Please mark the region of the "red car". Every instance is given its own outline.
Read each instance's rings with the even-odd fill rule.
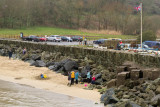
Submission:
[[[47,41],[47,38],[43,37],[42,37],[38,40],[43,41]]]

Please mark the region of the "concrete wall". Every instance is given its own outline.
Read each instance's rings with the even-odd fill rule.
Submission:
[[[28,49],[36,49],[34,50],[40,49],[44,51],[55,52],[59,52],[64,56],[70,56],[77,59],[83,59],[86,57],[91,60],[93,60],[96,64],[105,66],[106,67],[114,67],[120,65],[125,61],[132,61],[137,63],[143,66],[152,67],[160,67],[160,57],[154,56],[145,55],[141,55],[134,53],[126,53],[113,50],[113,51],[106,50],[90,49],[86,48],[82,48],[67,46],[65,46],[49,45],[43,44],[33,43],[17,41],[1,40],[0,39],[0,44],[12,45],[13,44],[18,46],[25,47]]]

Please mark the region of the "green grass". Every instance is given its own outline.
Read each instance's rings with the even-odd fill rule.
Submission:
[[[83,32],[78,30],[66,29],[60,28],[44,27],[30,27],[32,28],[16,29],[0,29],[0,37],[4,36],[3,37],[6,35],[6,36],[11,35],[9,36],[16,35],[20,35],[20,32],[23,32],[24,36],[33,35],[43,36],[46,35],[74,35],[87,36],[88,39],[94,39],[107,38],[105,39],[110,38],[115,38],[128,39],[132,39],[136,38],[136,36],[126,35],[111,35],[99,34],[91,33]]]

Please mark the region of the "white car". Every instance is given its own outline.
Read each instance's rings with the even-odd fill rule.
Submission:
[[[48,37],[47,38],[48,41],[59,42],[61,41],[61,37],[58,35],[52,35]]]

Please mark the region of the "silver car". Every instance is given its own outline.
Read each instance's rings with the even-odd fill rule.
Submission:
[[[48,37],[47,38],[48,41],[59,42],[61,41],[61,37],[58,35],[52,35]]]

